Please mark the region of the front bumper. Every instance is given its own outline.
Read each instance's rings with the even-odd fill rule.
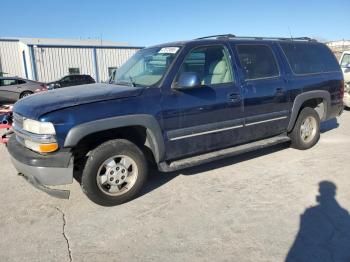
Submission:
[[[68,151],[58,151],[58,152],[46,155],[42,155],[34,152],[22,146],[17,140],[15,135],[13,135],[8,142],[8,150],[11,156],[12,161],[19,174],[26,178],[27,181],[37,188],[55,197],[62,198],[69,198],[69,191],[49,188],[49,186],[65,185],[73,183],[73,160],[72,153]]]

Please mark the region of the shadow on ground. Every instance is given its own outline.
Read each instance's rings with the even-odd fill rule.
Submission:
[[[286,258],[286,262],[350,262],[350,216],[347,210],[341,207],[335,198],[336,194],[336,185],[329,181],[323,181],[319,183],[319,194],[316,198],[318,205],[307,209],[301,216],[300,221],[300,228],[295,240]]]
[[[233,157],[229,157],[225,159],[219,160],[209,163],[169,173],[163,173],[156,170],[151,171],[148,180],[141,193],[140,196],[144,195],[162,186],[170,181],[179,175],[193,175],[197,174],[211,170],[227,166],[242,162],[282,150],[288,148],[290,143],[285,143],[262,149],[254,151]]]
[[[242,162],[259,157],[285,149],[289,147],[290,142],[285,143],[262,149],[246,153],[241,155],[235,156],[220,160],[194,167],[174,172],[168,173],[162,173],[156,170],[152,170],[151,174],[143,190],[140,195],[141,196],[146,194],[169,182],[170,181],[180,174],[183,175],[193,175],[207,171]],[[324,133],[329,131],[338,127],[339,125],[336,118],[328,120],[322,123],[320,127],[321,132]]]

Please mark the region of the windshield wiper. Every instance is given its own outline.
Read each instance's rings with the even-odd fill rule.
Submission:
[[[136,87],[136,84],[131,76],[127,77],[129,78],[129,81],[114,81],[115,84],[120,85],[128,85],[134,87]]]

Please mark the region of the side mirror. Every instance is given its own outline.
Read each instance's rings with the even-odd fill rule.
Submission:
[[[197,73],[193,72],[184,72],[180,74],[180,75],[175,88],[178,89],[182,90],[196,88],[196,87],[200,87],[200,80]]]
[[[345,65],[345,67],[346,69],[350,69],[350,63],[349,63]]]

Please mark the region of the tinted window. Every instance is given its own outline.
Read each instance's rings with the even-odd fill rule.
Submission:
[[[182,72],[196,72],[201,81],[202,85],[212,85],[216,84],[229,83],[233,81],[231,66],[228,53],[226,49],[222,46],[212,46],[210,47],[203,47],[197,48],[190,52],[185,59],[179,71],[178,78]]]
[[[70,82],[75,81],[75,76],[71,75],[73,76],[67,76],[65,77],[60,81],[65,82]]]
[[[18,80],[18,84],[24,84],[27,83],[23,80]]]
[[[268,78],[278,76],[279,72],[277,64],[273,53],[270,47],[265,45],[237,45],[237,50],[240,62],[241,65],[244,71],[245,77],[247,79],[251,79]]]
[[[327,72],[335,71],[339,71],[339,65],[336,59],[329,49],[325,46],[321,44],[313,43],[296,43],[291,42],[289,43],[282,43],[280,44],[283,50],[294,73],[299,74],[305,74]]]
[[[344,54],[341,62],[341,67],[345,68],[349,63],[350,65],[350,54]]]

